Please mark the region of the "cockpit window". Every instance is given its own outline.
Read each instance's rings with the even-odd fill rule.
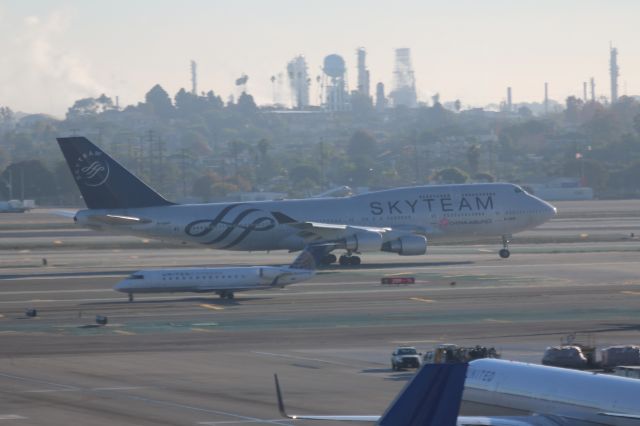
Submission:
[[[515,193],[522,193],[525,191],[522,188],[516,185],[514,188]]]
[[[133,274],[128,278],[133,279],[144,279],[144,275],[140,274]]]

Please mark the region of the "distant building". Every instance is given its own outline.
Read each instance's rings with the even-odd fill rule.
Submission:
[[[370,88],[369,71],[366,67],[366,53],[365,48],[361,47],[356,50],[357,58],[358,80],[358,85],[357,89],[360,94],[368,98],[370,97]]]
[[[384,83],[380,82],[376,84],[376,99],[375,106],[376,110],[381,111],[383,111],[386,107],[386,103]]]
[[[294,108],[301,109],[309,106],[309,89],[310,81],[307,64],[304,56],[300,55],[290,61],[287,66],[287,70],[292,98],[292,104]]]

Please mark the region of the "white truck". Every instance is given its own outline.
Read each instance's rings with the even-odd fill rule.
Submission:
[[[413,368],[418,369],[421,365],[421,358],[422,354],[418,352],[415,347],[398,347],[393,351],[391,358],[391,364],[392,370],[397,371],[403,369]]]

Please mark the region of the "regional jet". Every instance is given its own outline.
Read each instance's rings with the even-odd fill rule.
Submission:
[[[501,411],[507,410],[515,415],[503,416],[459,416],[450,423],[435,423],[462,426],[555,426],[562,425],[573,426],[600,425],[623,426],[640,426],[640,380],[622,377],[495,359],[479,359],[469,363],[462,397],[462,401]],[[371,422],[380,425],[423,425],[421,418],[409,411],[403,422],[387,422],[385,418],[389,412],[382,416],[309,415],[290,415],[286,413],[278,383],[276,387],[280,411],[284,416],[294,419]],[[406,389],[412,386],[420,376],[420,371]],[[423,397],[428,398],[430,392],[424,391]],[[434,364],[425,364],[424,369]],[[435,384],[439,379],[432,379]],[[397,400],[402,399],[402,393]]]
[[[359,265],[361,259],[354,254],[382,251],[408,256],[426,254],[428,240],[455,241],[492,237],[503,239],[499,256],[506,259],[510,254],[508,245],[512,234],[533,228],[547,221],[557,213],[555,207],[523,190],[519,185],[505,183],[416,186],[371,192],[350,197],[252,202],[195,204],[176,204],[166,200],[107,154],[84,137],[58,138],[58,142],[88,208],[77,212],[73,218],[77,224],[93,229],[157,239],[201,244],[211,248],[243,251],[300,250],[309,245],[324,246],[323,264],[329,264],[338,260],[332,251],[343,249],[346,253],[339,258],[340,265]]]
[[[221,298],[234,299],[234,292],[253,290],[264,290],[274,288],[282,288],[287,285],[308,280],[314,276],[317,262],[316,258],[320,252],[318,248],[310,247],[302,252],[291,265],[279,267],[269,266],[198,268],[164,269],[141,270],[133,273],[115,286],[114,290],[128,294],[130,303],[134,300],[134,293],[165,293],[188,292],[202,293],[209,292],[218,294]]]

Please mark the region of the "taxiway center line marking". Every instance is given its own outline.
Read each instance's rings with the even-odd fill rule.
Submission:
[[[313,361],[328,364],[338,365],[345,366],[351,366],[351,365],[343,363],[325,360],[314,358],[304,357],[292,355],[266,352],[257,351],[253,351],[254,354],[269,356],[276,357],[294,359],[298,360]]]
[[[28,418],[19,415],[13,414],[7,414],[3,415],[0,415],[0,420],[19,420],[26,419]]]
[[[506,320],[501,320],[489,318],[482,320],[486,322],[499,323],[512,323],[512,321]]]
[[[640,295],[640,291],[621,291],[622,294],[633,295]]]
[[[274,419],[268,420],[264,419],[266,420],[260,420],[250,421],[246,420],[234,421],[219,421],[199,422],[196,424],[204,425],[208,425],[213,426],[218,425],[235,424],[258,423],[270,422],[287,421],[287,420],[278,419]]]
[[[409,299],[412,300],[427,303],[434,303],[435,301],[435,300],[418,297],[413,297]]]
[[[113,330],[114,333],[122,335],[135,335],[136,333],[123,330]]]
[[[199,328],[192,328],[189,330],[196,332],[200,332],[211,333],[215,332],[215,330]]]
[[[284,423],[280,421],[275,421],[245,416],[237,414],[209,409],[187,405],[169,401],[166,401],[125,394],[121,396],[128,399],[135,400],[152,404],[195,411],[207,413],[227,416],[243,420],[246,422],[260,422],[283,426],[291,426],[291,423]]]
[[[0,377],[3,377],[14,380],[28,382],[41,384],[65,388],[69,390],[81,390],[77,387],[53,382],[20,376],[4,373],[0,373]]]
[[[122,386],[120,387],[101,387],[93,388],[90,390],[95,391],[112,391],[127,390],[131,390],[144,389],[147,387],[137,386]]]
[[[200,304],[199,306],[207,309],[216,310],[224,310],[224,308],[219,306],[208,304]]]
[[[407,344],[426,343],[438,343],[442,341],[440,340],[394,340],[396,341],[391,341],[391,343],[396,344]]]

